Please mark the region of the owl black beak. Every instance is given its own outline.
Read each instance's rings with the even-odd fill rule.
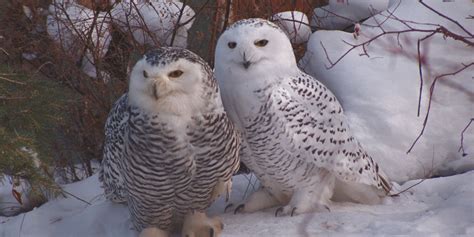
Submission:
[[[248,69],[251,64],[251,62],[249,61],[245,61],[242,63],[245,69]]]
[[[156,100],[158,100],[159,99],[158,94],[158,90],[155,84],[153,87],[153,95]]]
[[[151,91],[154,98],[157,100],[159,99],[158,94],[158,86],[156,82],[154,82],[151,87]]]
[[[245,51],[243,54],[243,61],[242,65],[243,65],[245,69],[248,69],[251,64],[251,63],[246,57]]]

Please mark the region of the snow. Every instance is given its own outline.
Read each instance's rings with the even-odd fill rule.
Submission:
[[[307,42],[312,32],[309,26],[309,22],[307,17],[304,13],[297,11],[285,11],[287,12],[282,12],[275,14],[271,17],[271,21],[279,25],[282,30],[286,33],[290,40],[294,44],[299,44]]]
[[[138,0],[128,0],[116,4],[111,12],[113,23],[119,26],[122,31],[126,33],[131,33],[134,39],[141,45],[149,44],[150,45],[165,45],[186,48],[188,31],[191,27],[194,21],[195,12],[188,6],[183,7],[183,3],[178,1],[162,0],[154,0],[149,2]],[[176,25],[187,23],[177,29],[173,44],[171,42]]]
[[[385,200],[384,204],[372,206],[350,203],[332,203],[330,212],[324,212],[282,217],[274,217],[275,208],[253,213],[234,214],[230,211],[223,213],[226,202],[220,198],[209,210],[210,216],[219,215],[223,220],[225,226],[222,236],[304,236],[327,235],[345,236],[349,234],[365,236],[396,235],[429,235],[436,234],[445,236],[474,234],[474,204],[471,200],[474,196],[474,171],[448,177],[428,179],[397,197],[390,197]],[[90,203],[90,205],[69,195],[55,199],[27,213],[12,217],[0,217],[0,236],[44,237],[83,236],[125,237],[138,235],[131,227],[128,210],[125,205],[112,203],[105,199],[96,175],[85,180],[64,186],[66,191]],[[244,175],[234,176],[234,184],[230,202],[237,205],[250,193],[252,188],[248,189],[249,177]],[[406,183],[396,189],[403,190],[420,181],[414,180]]]
[[[60,45],[64,51],[68,55],[76,60],[82,60],[81,66],[83,71],[89,76],[94,78],[98,78],[98,73],[102,73],[101,75],[104,80],[111,78],[104,72],[99,72],[96,70],[94,56],[98,58],[103,58],[107,52],[112,38],[111,34],[109,21],[106,13],[100,12],[94,21],[94,11],[90,9],[78,4],[71,0],[54,0],[49,7],[49,14],[47,17],[47,32],[50,38]],[[90,42],[95,46],[92,52],[89,46],[86,49],[85,40],[90,36]],[[91,27],[95,21],[95,25],[91,33],[89,32]]]
[[[353,24],[376,14],[387,9],[389,5],[389,0],[359,0],[355,1],[343,0],[329,0],[329,4],[323,7],[314,9],[311,21],[311,26],[324,29],[342,30]]]
[[[461,133],[474,115],[474,85],[472,77],[474,71],[472,67],[454,76],[440,79],[435,88],[430,114],[424,134],[409,154],[407,152],[421,130],[429,99],[429,88],[435,76],[455,71],[462,67],[462,63],[466,64],[472,62],[474,51],[463,43],[437,35],[422,44],[421,52],[427,63],[424,67],[424,79],[420,116],[417,116],[418,100],[420,83],[416,50],[417,40],[428,33],[409,33],[400,35],[400,47],[397,40],[397,35],[385,35],[374,41],[366,48],[370,57],[360,55],[364,52],[359,48],[352,51],[330,70],[326,68],[329,64],[321,43],[325,47],[330,58],[334,61],[351,48],[343,40],[352,44],[359,44],[380,33],[380,28],[371,26],[383,21],[387,18],[378,14],[361,24],[360,36],[355,40],[353,34],[340,31],[317,31],[311,35],[307,45],[307,52],[299,64],[301,68],[322,82],[334,92],[343,106],[351,128],[362,145],[389,176],[393,181],[404,181],[417,178],[427,177],[431,174],[438,173],[437,169],[444,169],[445,164],[462,158],[462,152],[458,151],[461,144]],[[453,23],[428,10],[416,1],[402,1],[399,7],[395,4],[389,8],[399,18],[416,22],[441,24],[461,35],[466,35]],[[470,32],[474,32],[474,26],[467,16],[474,14],[474,8],[471,1],[456,0],[455,2],[423,1],[464,25]],[[465,160],[474,159],[474,127],[471,126],[464,134]],[[394,30],[406,29],[406,26],[394,19],[388,19],[383,26],[386,30]],[[432,25],[408,23],[414,27],[422,29],[434,29]]]
[[[352,43],[360,43],[379,33],[380,29],[369,26],[386,18],[378,15],[361,24],[360,34],[356,39],[352,34],[339,31],[318,31],[312,34],[308,42],[306,54],[300,62],[300,66],[328,86],[340,100],[356,137],[394,182],[395,190],[402,190],[417,185],[395,197],[387,197],[383,204],[371,206],[353,203],[332,203],[330,212],[318,212],[294,216],[274,217],[276,208],[244,214],[223,213],[227,203],[221,199],[215,202],[209,210],[209,214],[221,216],[226,226],[221,236],[345,236],[349,235],[364,236],[402,235],[419,236],[435,235],[440,236],[466,235],[474,236],[474,145],[474,126],[466,130],[464,138],[465,157],[459,151],[461,132],[474,115],[474,84],[472,80],[473,70],[469,69],[455,76],[441,79],[436,87],[429,120],[424,134],[411,153],[405,153],[420,132],[427,107],[429,86],[434,76],[460,68],[461,63],[472,62],[473,51],[462,43],[436,36],[421,48],[427,62],[424,73],[425,79],[420,117],[416,116],[419,88],[419,78],[416,57],[416,40],[425,34],[411,33],[400,36],[400,48],[396,36],[384,36],[366,47],[370,57],[360,56],[362,49],[353,50],[332,69],[327,69],[328,62],[321,43],[325,46],[330,58],[334,60],[350,48],[342,40]],[[42,237],[47,236],[115,236],[120,237],[137,236],[131,225],[127,206],[110,202],[105,199],[96,175],[79,182],[65,185],[66,197],[58,197],[29,212],[10,217],[0,217],[0,236]],[[443,19],[419,5],[418,1],[402,1],[395,13],[397,17],[419,22],[428,22],[441,24],[459,34],[464,34],[453,23]],[[458,0],[446,3],[432,0],[425,2],[464,25],[469,31],[474,32],[474,27],[466,17],[474,14],[471,0]],[[237,175],[234,179],[230,202],[237,206],[259,185],[252,175]],[[0,185],[0,210],[16,201],[11,195],[11,184],[7,181]],[[404,24],[388,19],[383,26],[391,30],[404,29]],[[435,26],[407,23],[419,28],[428,29]],[[391,2],[389,10],[394,11],[398,4]],[[417,179],[429,176],[444,176],[423,180]]]

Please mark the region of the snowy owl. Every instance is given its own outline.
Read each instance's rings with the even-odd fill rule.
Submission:
[[[239,162],[240,137],[236,130],[224,111],[216,81],[210,68],[203,59],[186,49],[168,47],[150,51],[135,65],[131,73],[128,93],[119,98],[108,117],[105,128],[106,137],[100,178],[107,198],[115,202],[127,202],[134,227],[145,236],[161,233],[165,236],[183,222],[183,235],[195,236],[218,235],[222,228],[222,224],[218,218],[207,218],[203,211],[222,193],[228,198],[232,184],[231,177],[238,170]]]
[[[247,19],[236,22],[225,31],[218,40],[215,59],[216,65],[215,72],[221,91],[224,106],[231,119],[242,133],[242,143],[241,160],[261,181],[262,187],[248,198],[244,204],[239,205],[235,211],[249,212],[280,205],[275,214],[291,215],[295,214],[328,209],[331,200],[343,199],[366,203],[377,203],[390,191],[390,184],[380,168],[364,150],[351,133],[341,106],[334,95],[322,84],[299,69],[288,37],[278,26],[266,20],[260,19]]]

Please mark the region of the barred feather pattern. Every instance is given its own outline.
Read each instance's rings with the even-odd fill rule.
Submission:
[[[193,117],[182,132],[172,124],[161,122],[160,114],[147,114],[136,107],[128,106],[123,117],[115,116],[119,119],[128,118],[124,125],[114,130],[116,136],[120,137],[120,142],[109,146],[115,147],[107,150],[112,152],[105,157],[103,177],[105,189],[114,200],[125,198],[129,206],[133,224],[138,231],[149,226],[155,226],[164,230],[169,230],[175,221],[190,211],[204,211],[212,203],[211,194],[218,181],[225,182],[231,179],[232,175],[238,170],[239,164],[238,154],[240,147],[240,138],[224,111],[212,111]],[[113,121],[114,115],[124,112],[122,105],[126,103],[127,95],[121,97],[109,119]],[[124,182],[112,184],[115,181],[122,181],[121,176]],[[118,126],[111,126],[112,130]],[[122,151],[123,155],[117,152]]]
[[[105,128],[105,138],[102,163],[99,173],[99,180],[102,184],[106,198],[114,202],[122,203],[126,201],[125,197],[124,180],[120,173],[121,167],[121,161],[120,157],[122,156],[124,147],[124,134],[129,116],[127,109],[127,94],[124,94],[115,102],[111,111],[106,121]]]
[[[280,78],[277,83],[270,84],[264,88],[253,91],[258,105],[248,116],[242,119],[244,134],[243,149],[241,159],[257,176],[266,188],[273,192],[290,196],[297,189],[314,185],[317,180],[316,176],[327,170],[341,180],[347,182],[354,182],[372,185],[386,192],[390,191],[390,184],[381,172],[378,165],[364,150],[351,133],[341,106],[334,95],[322,84],[307,74],[299,71],[299,75],[288,78]]]

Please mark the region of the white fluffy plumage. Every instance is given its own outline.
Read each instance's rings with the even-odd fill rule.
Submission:
[[[285,214],[292,214],[326,209],[332,199],[347,199],[364,203],[377,203],[390,189],[390,184],[378,165],[364,150],[351,133],[341,106],[334,95],[322,84],[299,69],[288,37],[278,26],[266,20],[260,19],[249,19],[236,22],[225,31],[218,40],[215,59],[216,64],[215,73],[221,90],[224,106],[230,117],[243,134],[243,148],[241,152],[241,159],[256,175],[262,183],[262,189],[252,194],[241,209],[249,212],[274,206],[283,205],[276,211]]]

